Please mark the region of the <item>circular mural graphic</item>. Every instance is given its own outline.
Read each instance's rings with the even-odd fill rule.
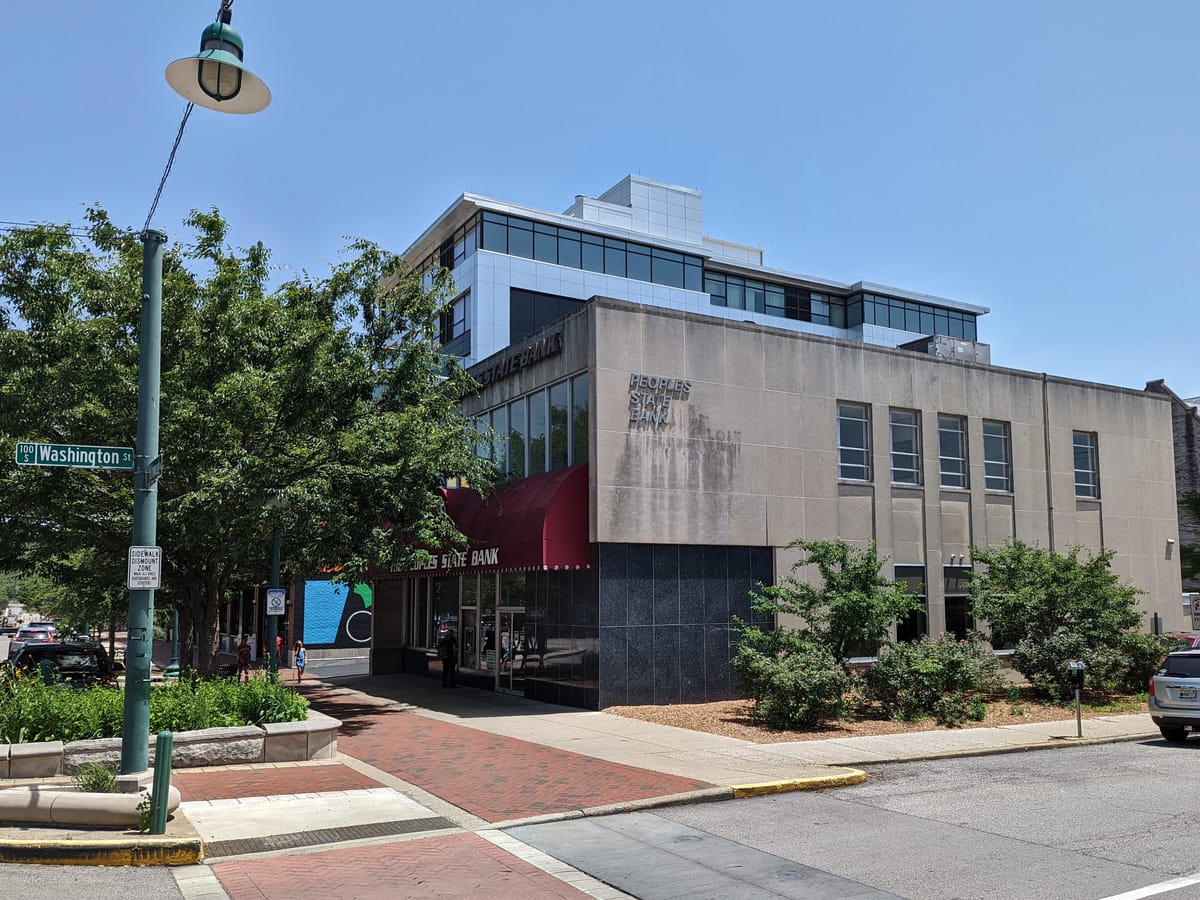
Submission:
[[[359,610],[347,617],[345,624],[345,630],[348,637],[356,643],[365,643],[370,641],[371,633],[371,613],[366,610]]]

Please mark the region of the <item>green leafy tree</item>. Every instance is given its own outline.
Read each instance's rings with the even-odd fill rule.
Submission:
[[[805,553],[792,567],[792,573],[775,585],[761,586],[750,595],[755,621],[733,620],[738,634],[733,664],[740,677],[743,694],[755,700],[754,716],[778,727],[809,726],[848,714],[847,693],[853,685],[848,659],[856,655],[875,652],[887,637],[892,622],[919,607],[920,599],[908,593],[904,585],[881,576],[883,563],[873,546],[863,551],[842,540],[796,541],[788,546]],[[799,577],[802,568],[815,565],[821,583],[815,586]],[[776,621],[778,615],[793,616],[796,626]]]
[[[226,245],[227,223],[214,211],[189,217],[190,241],[164,253],[160,447],[164,465],[158,485],[158,541],[164,552],[163,587],[156,602],[179,607],[183,633],[196,635],[203,669],[214,666],[218,611],[235,589],[266,577],[272,526],[282,526],[285,570],[302,575],[317,569],[359,579],[367,566],[405,566],[431,548],[460,540],[435,491],[441,477],[454,476],[486,489],[489,472],[475,454],[475,426],[457,412],[459,401],[476,386],[463,369],[440,355],[437,323],[454,290],[446,271],[421,279],[400,258],[366,241],[355,242],[326,278],[302,275],[269,289],[269,253],[261,243],[239,252]],[[142,249],[136,234],[114,227],[103,210],[91,209],[85,230],[48,226],[18,230],[0,238],[0,325],[0,398],[0,568],[43,572],[68,589],[102,598],[124,594],[125,558],[132,527],[132,479],[127,473],[14,466],[16,441],[135,446]],[[186,639],[181,658],[192,658]]]
[[[989,622],[994,636],[1016,648],[1012,664],[1042,693],[1062,698],[1070,694],[1065,665],[1070,659],[1081,659],[1088,665],[1089,684],[1108,689],[1135,679],[1127,671],[1133,656],[1146,656],[1139,644],[1142,615],[1137,608],[1138,588],[1122,583],[1109,567],[1115,551],[1090,552],[1077,546],[1063,555],[1013,539],[999,547],[972,550],[978,567],[969,584],[974,615]]]
[[[768,645],[777,644],[776,649],[785,650],[795,640],[824,647],[839,664],[845,665],[851,657],[874,654],[887,637],[892,623],[920,607],[920,599],[909,593],[904,585],[880,574],[886,559],[879,558],[875,547],[860,549],[842,539],[792,542],[788,548],[801,550],[805,554],[792,566],[792,572],[774,585],[762,587],[753,598],[753,609],[770,623],[778,613],[798,617],[801,624],[795,629],[772,629],[759,635]],[[815,566],[820,584],[814,584],[798,576],[807,566]]]

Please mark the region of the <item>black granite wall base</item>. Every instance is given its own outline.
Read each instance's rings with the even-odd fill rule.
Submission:
[[[599,706],[703,702],[737,696],[730,660],[731,616],[751,620],[749,592],[756,583],[774,583],[772,548],[604,544],[594,547],[599,591]]]

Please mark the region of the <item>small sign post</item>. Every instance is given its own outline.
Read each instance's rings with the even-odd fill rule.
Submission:
[[[129,546],[127,587],[131,590],[157,590],[161,585],[161,573],[162,551],[160,547],[154,546]]]
[[[273,616],[281,616],[285,614],[286,604],[286,593],[285,589],[279,588],[272,588],[267,590],[266,609],[266,614]]]

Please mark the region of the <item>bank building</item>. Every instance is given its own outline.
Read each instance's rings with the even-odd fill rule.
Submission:
[[[459,292],[441,327],[444,350],[460,358],[482,385],[464,409],[500,438],[480,445],[507,479],[486,502],[466,487],[445,489],[446,509],[471,543],[464,552],[439,552],[423,570],[378,574],[373,581],[372,673],[429,672],[439,631],[456,628],[461,682],[577,707],[699,702],[736,696],[730,661],[731,617],[751,618],[748,591],[790,573],[793,540],[841,537],[862,546],[875,541],[888,574],[921,595],[924,609],[894,626],[900,639],[973,628],[966,592],[974,548],[1016,537],[1060,552],[1074,546],[1115,549],[1114,571],[1143,591],[1142,611],[1165,630],[1185,628],[1178,560],[1169,553],[1178,532],[1170,402],[1159,394],[992,366],[982,306],[867,282],[841,283],[771,268],[758,248],[705,236],[701,192],[630,175],[596,198],[579,194],[561,214],[463,193],[404,253],[416,268],[449,267]]]

